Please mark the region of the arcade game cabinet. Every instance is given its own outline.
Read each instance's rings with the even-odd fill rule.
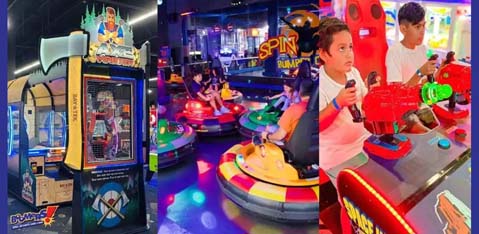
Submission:
[[[365,233],[471,233],[471,159],[471,146],[464,136],[455,137],[448,133],[454,130],[439,122],[431,108],[424,105],[418,105],[419,101],[428,105],[432,105],[451,96],[453,90],[448,84],[426,83],[422,88],[404,86],[399,83],[373,88],[364,99],[363,107],[366,118],[365,126],[373,135],[364,143],[364,152],[338,166],[337,184],[340,201],[344,208],[343,219],[347,217],[356,232]],[[471,134],[470,123],[468,128],[464,128],[463,133]],[[344,233],[354,233],[348,229],[343,227]],[[419,99],[419,89],[422,95]]]
[[[47,71],[57,59],[68,58],[67,82],[68,138],[64,163],[73,173],[74,180],[72,233],[137,233],[146,230],[146,214],[143,175],[142,138],[142,115],[144,71],[149,55],[148,42],[139,50],[133,47],[131,28],[127,22],[117,25],[113,22],[104,22],[102,16],[89,15],[82,23],[82,28],[88,32],[76,31],[65,37],[42,39],[40,46],[40,60],[43,70]],[[114,8],[107,7],[106,12],[114,15]]]
[[[7,142],[9,191],[27,204],[35,208],[40,208],[45,206],[71,202],[73,189],[73,179],[72,175],[63,170],[62,163],[65,151],[66,135],[65,78],[65,73],[58,72],[65,68],[65,64],[61,63],[53,68],[51,72],[45,75],[40,71],[35,72],[23,77],[8,82],[8,135]]]

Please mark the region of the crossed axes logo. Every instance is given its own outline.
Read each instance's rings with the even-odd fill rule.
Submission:
[[[110,190],[103,194],[97,194],[97,195],[93,204],[92,207],[94,210],[101,214],[101,215],[97,222],[97,226],[101,225],[107,227],[111,227],[115,226],[119,223],[120,219],[123,220],[125,219],[125,215],[121,213],[121,209],[125,207],[130,201],[126,194],[123,190],[119,193],[114,190]],[[110,222],[104,223],[105,220],[110,220]]]

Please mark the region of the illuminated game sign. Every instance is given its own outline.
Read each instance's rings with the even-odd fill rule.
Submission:
[[[90,13],[87,6],[85,16],[82,20],[81,28],[89,32],[90,34],[90,44],[87,58],[85,60],[92,63],[99,63],[117,65],[131,67],[140,67],[140,51],[133,46],[133,38],[132,27],[120,17],[119,11],[111,7],[103,7],[100,14],[96,15],[95,7],[93,7]]]
[[[285,37],[287,36],[281,35],[280,36],[271,38],[264,42],[260,44],[259,51],[259,59],[264,60],[272,56],[274,50],[278,49],[280,54],[296,54],[298,50],[296,40],[297,42],[297,36]]]
[[[361,176],[351,169],[345,169],[340,172],[337,179],[339,196],[344,208],[345,208],[349,219],[356,233],[373,234],[399,233],[412,234],[417,233],[389,201],[378,191],[373,187]]]
[[[369,217],[360,209],[352,202],[346,197],[343,197],[343,206],[345,207],[347,214],[353,225],[354,229],[362,231],[359,233],[370,234],[383,234],[385,233],[380,227],[376,225],[370,217]]]
[[[125,46],[113,44],[103,43],[91,43],[90,46],[88,61],[94,63],[98,63],[111,64],[132,67],[139,67],[139,52],[136,48],[132,47]]]
[[[318,45],[319,37],[318,33],[319,25],[319,15],[307,10],[297,10],[290,13],[284,17],[280,17],[281,21],[284,22],[284,26],[281,27],[279,36],[270,38],[264,42],[260,44],[258,56],[260,60],[265,60],[269,58],[273,55],[275,50],[277,50],[279,55],[277,62],[280,69],[285,69],[296,68],[304,60],[308,60],[317,63],[319,56],[317,56],[318,52]],[[317,5],[311,4],[315,8],[320,9]]]
[[[297,58],[293,59],[285,58],[279,58],[278,61],[278,68],[281,69],[286,69],[297,68],[299,65],[303,60],[307,60],[310,61],[310,59],[308,58]],[[319,64],[319,56],[316,56],[314,62],[312,63],[316,64]]]

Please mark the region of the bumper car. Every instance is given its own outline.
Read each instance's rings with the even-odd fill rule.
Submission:
[[[243,106],[232,103],[224,102],[224,106],[230,110],[230,113],[225,113],[219,116],[214,116],[214,110],[208,103],[190,98],[185,105],[185,109],[176,115],[177,121],[190,125],[198,134],[205,135],[225,135],[235,133],[238,127],[238,118],[244,113],[245,109]]]
[[[150,156],[150,161],[149,166],[151,171],[157,172],[159,168],[164,168],[176,164],[193,153],[196,134],[194,130],[189,126],[180,124],[176,122],[168,121],[165,119],[160,119],[158,122],[157,132],[151,136],[158,141],[151,141],[157,143],[152,147],[156,147],[156,154],[154,150]]]
[[[258,136],[254,136],[252,141],[246,141],[234,146],[222,155],[217,170],[217,177],[220,187],[227,197],[239,206],[254,214],[278,221],[299,223],[310,222],[318,222],[319,202],[319,176],[318,165],[319,161],[318,152],[319,138],[318,115],[318,89],[315,90],[308,106],[308,111],[303,114],[290,140],[285,145],[281,147],[271,142],[263,142]]]
[[[275,131],[278,127],[277,123],[282,112],[277,110],[270,111],[273,107],[274,100],[268,104],[264,109],[260,110],[255,110],[249,111],[242,115],[239,121],[240,126],[240,130],[241,135],[248,137],[258,134],[264,131],[268,128],[268,131]]]
[[[214,116],[214,109],[206,102],[193,98],[186,84],[185,85],[188,100],[187,100],[184,110],[176,114],[176,121],[190,125],[198,134],[205,135],[225,135],[235,133],[238,127],[238,119],[245,112],[245,108],[241,105],[229,102],[223,102],[223,105],[231,111],[228,113],[224,113],[218,116]]]

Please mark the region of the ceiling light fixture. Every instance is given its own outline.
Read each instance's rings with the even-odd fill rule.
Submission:
[[[40,62],[38,61],[36,61],[19,69],[14,72],[14,75],[16,75],[28,70],[32,68],[34,68],[40,65]]]
[[[157,15],[157,10],[155,7],[155,9],[143,15],[138,17],[131,20],[130,19],[129,25],[133,25],[138,23],[150,17]]]

